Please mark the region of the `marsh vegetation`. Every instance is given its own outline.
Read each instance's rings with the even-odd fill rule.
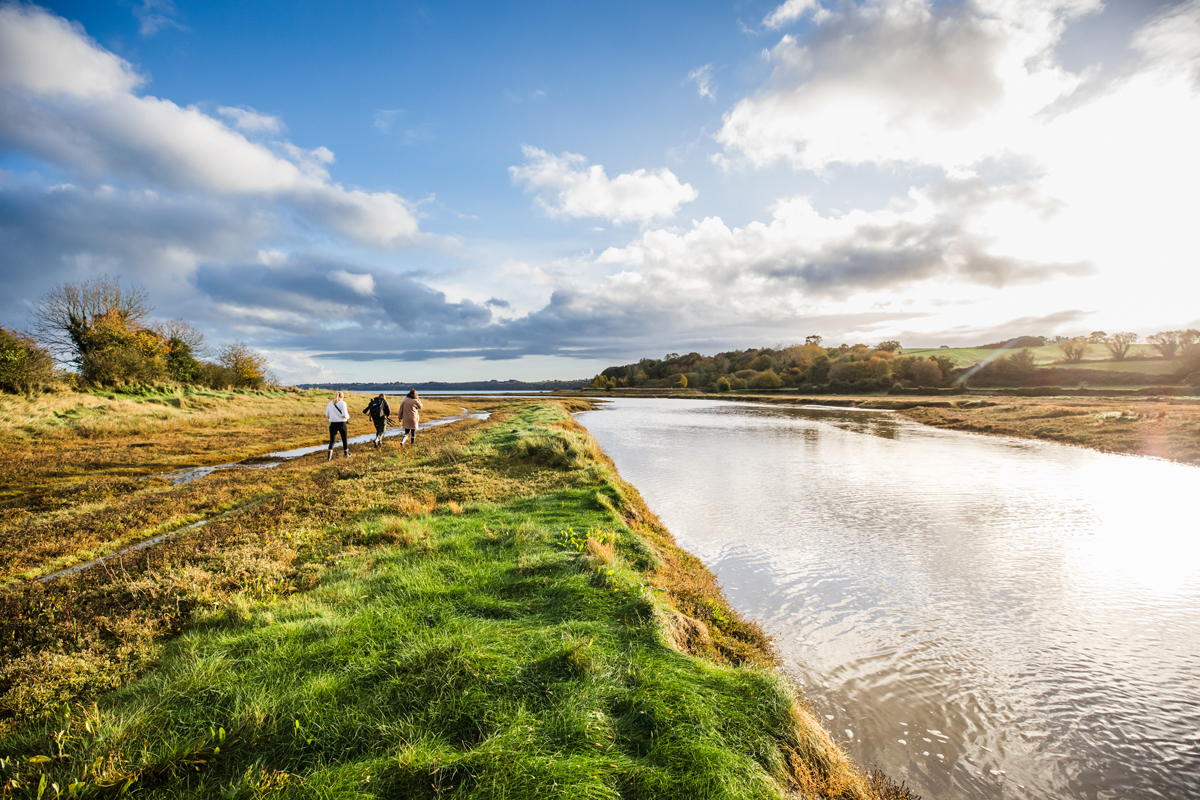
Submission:
[[[417,447],[358,448],[349,461],[302,457],[268,470],[229,470],[177,487],[145,476],[197,457],[223,462],[312,441],[324,397],[280,392],[144,399],[93,398],[48,408],[23,399],[5,407],[5,446],[37,479],[6,475],[5,503],[20,520],[7,528],[6,590],[0,597],[0,775],[5,794],[99,796],[127,791],[156,796],[657,797],[905,797],[904,789],[855,768],[778,674],[768,637],[729,607],[709,570],[681,549],[567,412],[586,401],[487,401],[493,415],[423,432]],[[29,578],[74,555],[199,516],[209,521],[146,549],[47,582]]]

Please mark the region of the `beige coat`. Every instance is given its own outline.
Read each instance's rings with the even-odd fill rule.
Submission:
[[[400,405],[401,427],[404,429],[414,429],[418,428],[420,418],[419,411],[423,406],[419,399],[406,397]]]

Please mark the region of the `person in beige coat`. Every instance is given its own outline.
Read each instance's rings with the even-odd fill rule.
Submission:
[[[419,424],[420,417],[419,412],[423,406],[415,389],[410,391],[402,402],[400,408],[401,425],[404,430],[401,442],[402,445],[407,440],[415,445],[415,437]]]

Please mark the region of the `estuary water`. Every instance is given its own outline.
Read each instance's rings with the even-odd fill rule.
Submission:
[[[862,766],[880,768],[930,800],[989,798],[1200,798],[1200,469],[1150,459],[1104,454],[1074,447],[931,429],[886,412],[771,407],[713,401],[619,399],[578,417],[685,548],[713,568],[732,603],[775,636],[785,665],[827,727]]]

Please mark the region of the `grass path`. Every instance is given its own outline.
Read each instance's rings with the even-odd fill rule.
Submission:
[[[426,436],[418,448],[328,465],[304,458],[271,498],[130,565],[130,572],[62,581],[5,595],[0,693],[0,794],[29,797],[135,795],[154,797],[670,798],[907,797],[881,776],[865,776],[849,762],[776,672],[769,640],[727,605],[710,572],[674,542],[561,402],[500,403],[489,422],[457,423]],[[106,666],[123,677],[106,681]]]

